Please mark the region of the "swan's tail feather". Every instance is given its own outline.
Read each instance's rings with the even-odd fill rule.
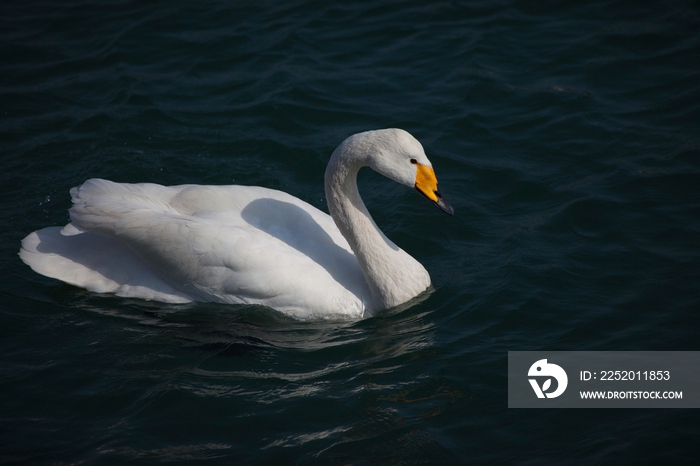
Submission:
[[[121,229],[127,226],[124,222],[132,222],[145,216],[177,214],[168,203],[172,195],[170,188],[148,183],[136,184],[123,184],[101,179],[90,179],[80,186],[70,189],[73,205],[70,210],[71,220],[80,229],[89,231],[113,237]]]
[[[126,297],[135,297],[175,303],[192,302],[191,298],[171,286],[155,274],[136,254],[118,241],[101,235],[81,231],[70,224],[63,229],[59,227],[50,227],[32,233],[23,239],[19,257],[37,273],[98,293],[112,293]]]

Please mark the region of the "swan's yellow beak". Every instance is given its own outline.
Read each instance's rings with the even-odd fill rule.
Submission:
[[[449,215],[453,216],[454,210],[442,197],[442,195],[438,187],[438,183],[433,168],[428,166],[417,163],[416,166],[417,167],[416,178],[414,188],[427,198],[435,203],[435,205]]]

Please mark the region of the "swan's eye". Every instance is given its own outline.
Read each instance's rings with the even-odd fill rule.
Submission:
[[[417,164],[417,160],[415,158],[411,158],[413,159],[410,159],[410,162],[413,164]]]

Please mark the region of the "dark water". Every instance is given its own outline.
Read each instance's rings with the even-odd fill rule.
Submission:
[[[34,2],[7,0],[0,7],[0,185],[2,230],[0,236],[0,462],[11,464],[507,464],[697,464],[700,413],[696,410],[508,410],[506,386],[507,350],[700,350],[700,5],[691,1],[316,2]],[[34,229],[66,223],[70,188],[93,176],[135,182],[262,185],[287,191],[324,209],[322,181],[326,161],[336,145],[353,132],[384,127],[404,127],[423,143],[457,215],[449,219],[413,191],[370,173],[361,174],[361,193],[383,231],[430,270],[436,292],[408,310],[351,324],[297,323],[267,309],[200,304],[176,306],[95,295],[34,274],[16,255],[21,238]]]

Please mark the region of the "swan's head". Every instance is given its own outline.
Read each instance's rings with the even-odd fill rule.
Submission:
[[[409,133],[400,129],[384,129],[357,134],[347,139],[357,138],[356,144],[363,146],[363,152],[366,157],[366,164],[379,173],[397,182],[414,188],[430,200],[439,208],[448,214],[453,216],[454,210],[443,198],[431,163],[428,159],[421,144]]]

